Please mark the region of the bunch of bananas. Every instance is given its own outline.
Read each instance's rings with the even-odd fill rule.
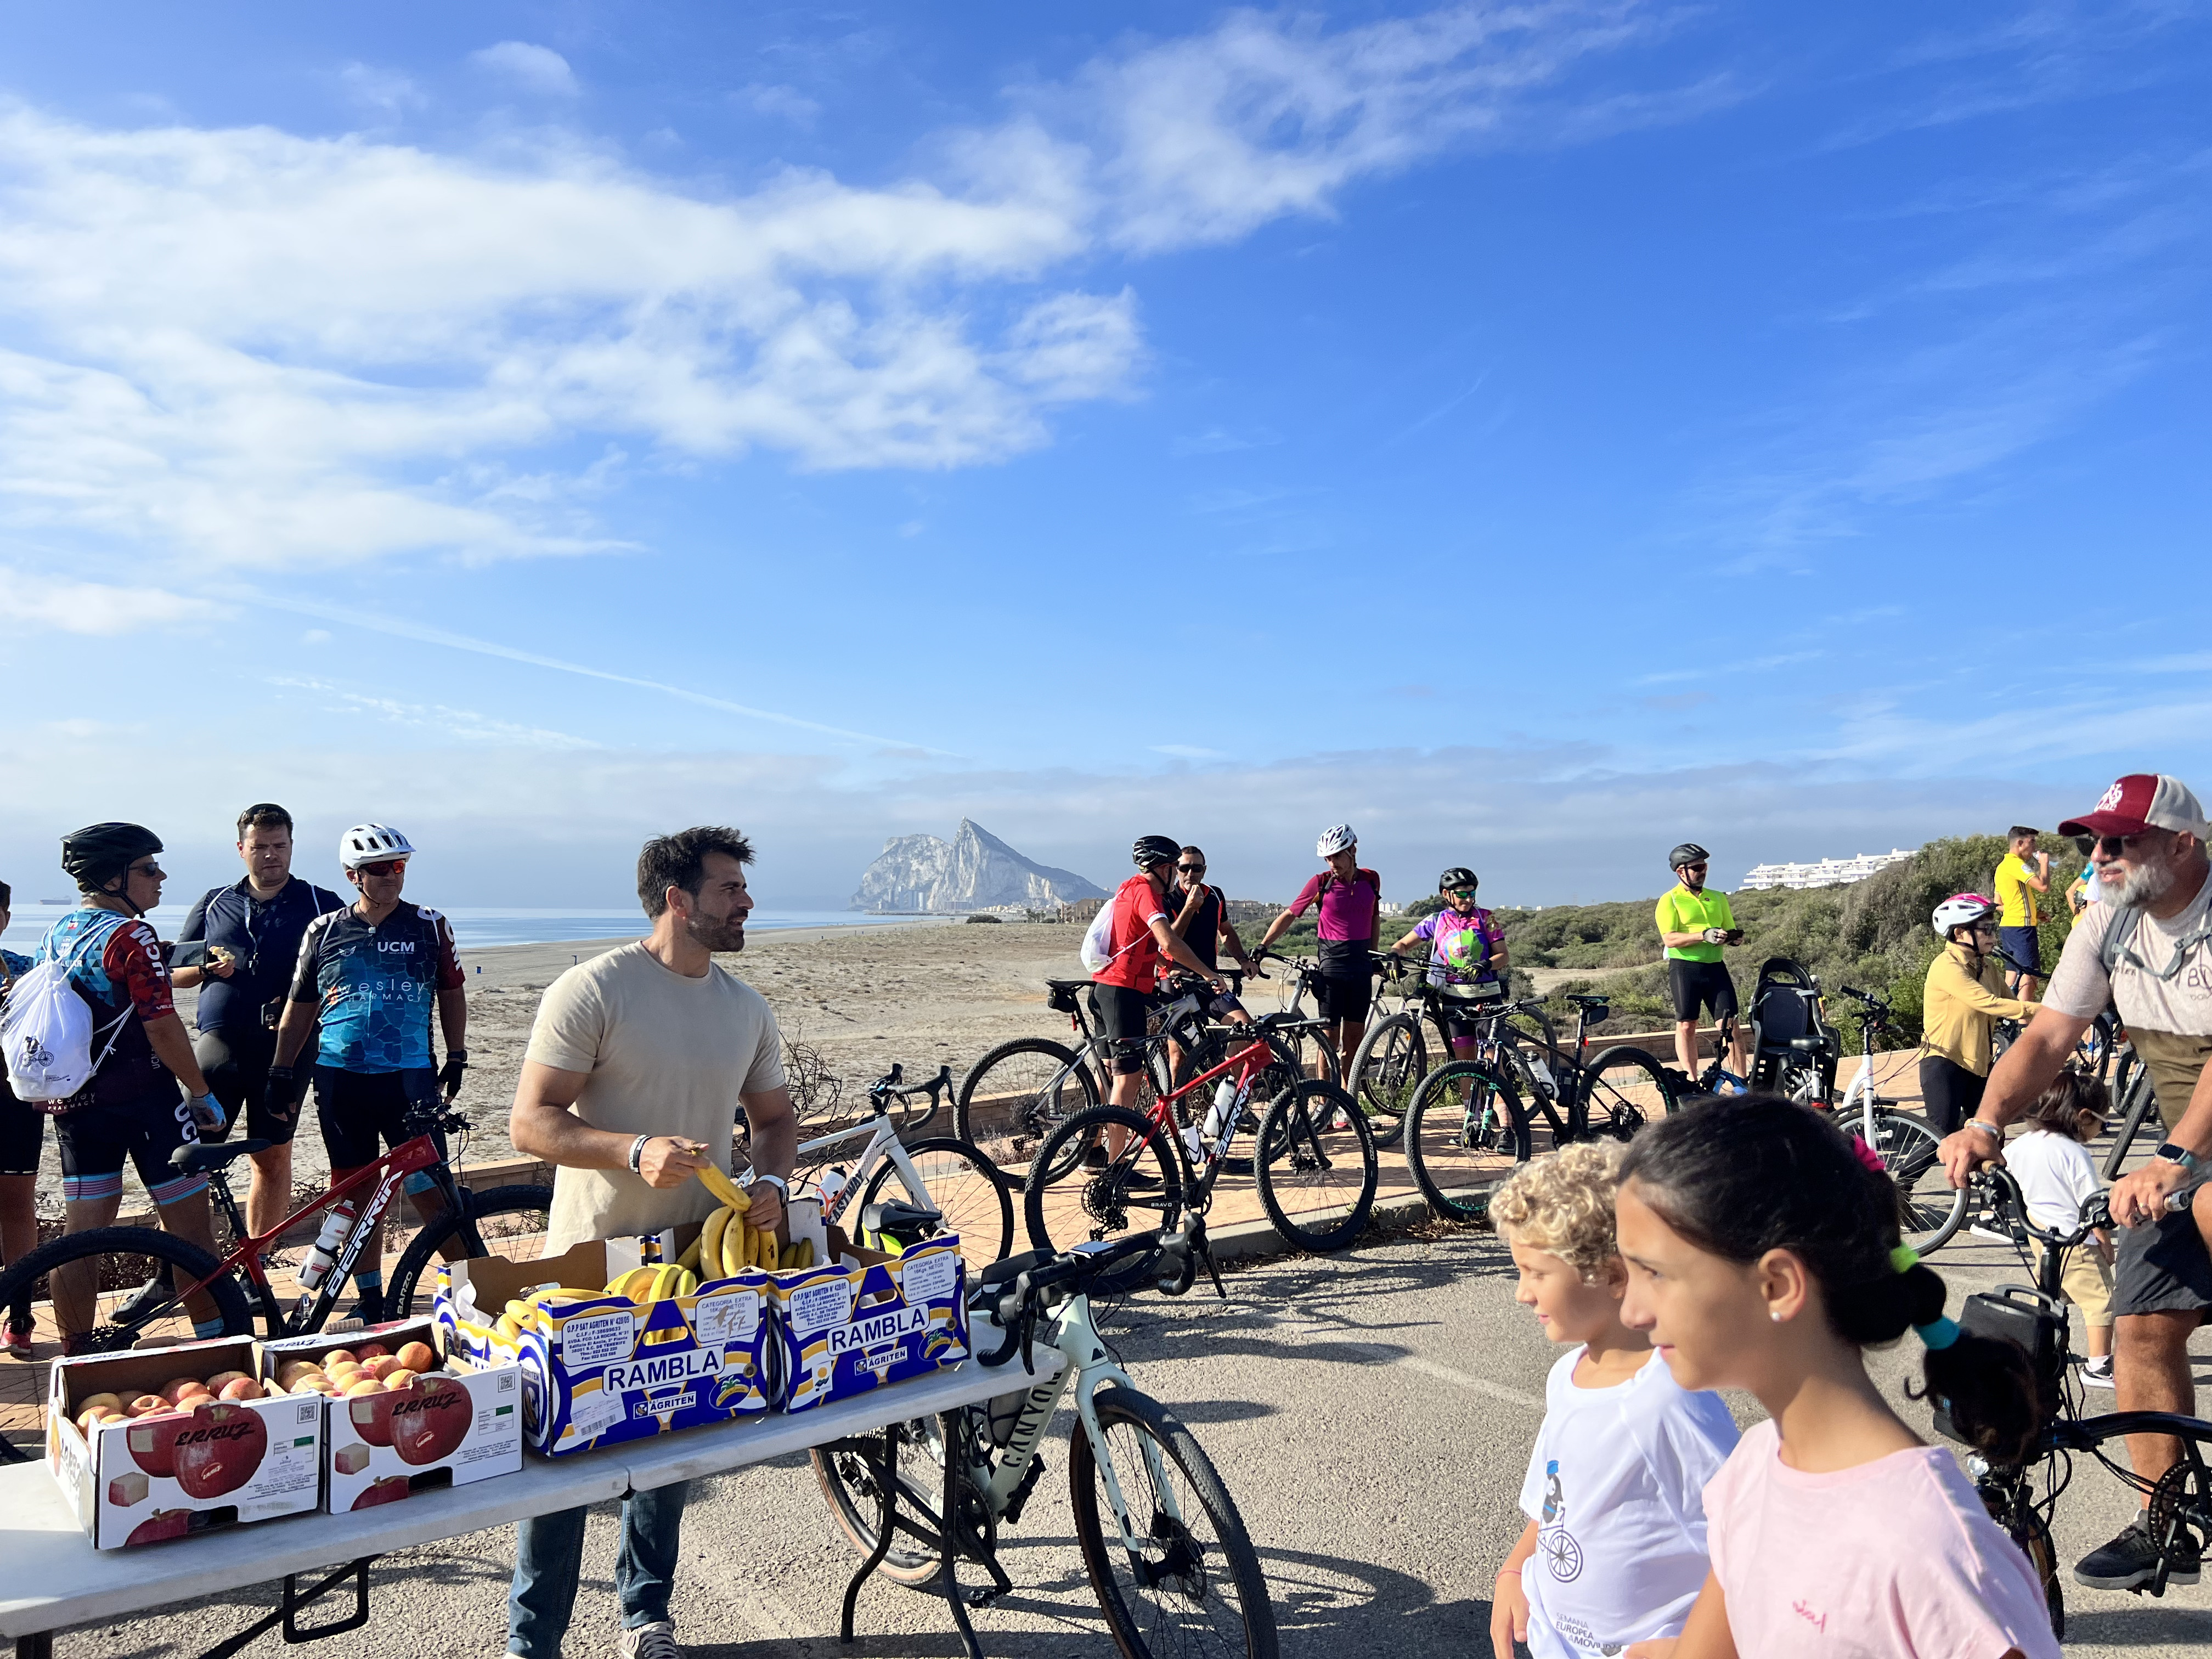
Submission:
[[[523,1327],[530,1322],[535,1310],[548,1299],[593,1299],[606,1294],[601,1291],[552,1285],[545,1285],[529,1291],[524,1297],[508,1301],[504,1311],[495,1322],[494,1328],[508,1340],[519,1340]]]
[[[746,1219],[750,1200],[723,1171],[710,1165],[697,1171],[698,1179],[721,1201],[723,1206],[708,1217],[699,1236],[678,1261],[679,1266],[695,1270],[702,1280],[731,1277],[753,1268],[775,1272],[784,1263],[774,1231],[754,1229]]]
[[[814,1248],[811,1239],[803,1239],[786,1246],[781,1254],[780,1267],[785,1270],[811,1267],[814,1264]]]
[[[619,1275],[607,1285],[605,1293],[625,1297],[641,1308],[670,1297],[695,1295],[701,1282],[696,1273],[679,1262],[647,1264]]]

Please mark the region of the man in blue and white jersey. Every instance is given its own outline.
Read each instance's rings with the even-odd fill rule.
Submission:
[[[311,921],[302,938],[289,1001],[281,1019],[267,1093],[295,1103],[302,1085],[295,1065],[319,1023],[313,1068],[319,1122],[335,1183],[410,1138],[410,1115],[433,1110],[458,1093],[467,1063],[465,986],[450,925],[442,915],[401,899],[406,862],[416,850],[398,831],[373,823],[355,826],[342,836],[340,861],[360,895],[354,905]],[[371,1236],[359,1258],[357,1316],[374,1323],[382,1317],[380,1237]],[[430,1027],[434,1007],[447,1047],[445,1066],[437,1068]],[[410,1191],[419,1195],[431,1186],[421,1174],[409,1177]]]

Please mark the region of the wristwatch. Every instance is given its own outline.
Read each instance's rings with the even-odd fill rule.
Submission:
[[[2154,1157],[2177,1165],[2186,1173],[2195,1174],[2199,1163],[2197,1156],[2175,1143],[2169,1141],[2160,1144],[2155,1150]]]
[[[789,1194],[789,1185],[787,1181],[782,1177],[770,1174],[756,1174],[753,1178],[754,1184],[764,1183],[773,1185],[783,1197],[787,1198]]]

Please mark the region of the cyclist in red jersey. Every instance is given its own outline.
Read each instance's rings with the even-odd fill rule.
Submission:
[[[1207,980],[1219,994],[1226,992],[1226,982],[1175,933],[1169,893],[1181,847],[1165,836],[1145,836],[1134,842],[1132,856],[1140,873],[1124,880],[1112,900],[1108,963],[1093,975],[1092,1006],[1111,1058],[1110,1103],[1135,1109],[1144,1068],[1142,1042],[1163,964],[1170,962]],[[1108,1153],[1117,1157],[1127,1141],[1127,1130],[1109,1129]]]

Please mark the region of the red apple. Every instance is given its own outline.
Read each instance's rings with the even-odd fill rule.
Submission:
[[[403,1345],[396,1356],[409,1370],[420,1373],[429,1371],[437,1364],[435,1352],[428,1344],[419,1341],[414,1341]]]
[[[110,1392],[99,1392],[87,1396],[79,1402],[79,1413],[97,1409],[109,1409],[121,1412],[125,1407],[125,1401],[116,1394]]]
[[[452,1455],[465,1438],[473,1419],[474,1404],[466,1389],[459,1382],[443,1378],[404,1388],[393,1396],[395,1403],[389,1427],[390,1442],[404,1462],[416,1465],[433,1463]]]
[[[143,1395],[131,1401],[126,1408],[126,1413],[134,1418],[167,1413],[170,1408],[168,1401],[155,1395]]]
[[[409,1370],[396,1356],[386,1354],[364,1362],[368,1374],[380,1382],[389,1382],[396,1374]]]
[[[264,1397],[264,1391],[259,1383],[252,1378],[241,1375],[225,1384],[219,1396],[222,1401],[232,1401],[256,1400]]]
[[[355,1357],[365,1364],[372,1360],[390,1356],[392,1351],[382,1343],[371,1342],[363,1345],[354,1351]]]
[[[172,1405],[178,1403],[185,1393],[194,1392],[213,1393],[202,1379],[181,1376],[168,1382],[160,1390],[161,1397]]]
[[[357,1362],[359,1357],[356,1352],[342,1348],[337,1348],[327,1352],[323,1357],[323,1365],[327,1370],[343,1362]]]
[[[133,1546],[186,1536],[193,1511],[185,1509],[157,1511],[137,1526],[128,1536],[125,1545]]]
[[[216,1373],[206,1379],[204,1385],[207,1389],[220,1397],[223,1389],[232,1382],[246,1376],[250,1374],[235,1369]]]
[[[258,1469],[267,1449],[267,1428],[261,1416],[245,1405],[220,1403],[198,1409],[174,1444],[175,1478],[185,1493],[200,1500],[222,1495],[244,1486]]]
[[[349,1393],[347,1397],[347,1414],[356,1433],[368,1444],[385,1448],[393,1444],[393,1415],[404,1395],[371,1382],[359,1395]]]
[[[379,1479],[362,1492],[350,1506],[351,1510],[356,1510],[402,1500],[410,1496],[410,1484],[407,1477],[395,1475]]]

